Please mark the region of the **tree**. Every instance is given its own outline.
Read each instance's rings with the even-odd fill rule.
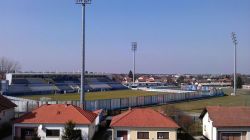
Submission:
[[[129,78],[133,78],[133,73],[130,69],[128,76]]]
[[[80,130],[76,130],[75,127],[75,123],[72,121],[68,121],[65,125],[64,129],[64,133],[62,137],[62,140],[82,140],[81,130],[80,132]]]
[[[240,77],[242,76],[238,76],[236,82],[236,87],[238,88],[242,88],[243,82],[242,78]]]
[[[4,57],[0,57],[0,79],[3,78],[4,74],[10,72],[15,72],[20,70],[21,68],[20,64],[16,61],[11,60]]]
[[[242,86],[244,83],[241,77],[242,76],[237,76],[236,79],[236,88],[240,89],[241,87],[242,89]],[[231,83],[232,87],[234,86],[234,81],[233,79]]]
[[[185,80],[184,76],[180,76],[177,80],[177,81],[179,84],[184,82],[184,78]]]

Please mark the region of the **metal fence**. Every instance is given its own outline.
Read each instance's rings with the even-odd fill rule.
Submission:
[[[223,96],[224,94],[222,90],[213,90],[208,92],[202,91],[193,92],[181,93],[177,93],[161,94],[150,96],[141,96],[125,98],[110,99],[94,100],[86,100],[85,105],[87,110],[95,110],[99,109],[110,110],[120,109],[132,107],[143,106],[151,105],[164,104],[174,102],[189,100],[206,98],[219,96]],[[74,105],[79,106],[80,104],[79,100],[61,101],[42,101],[30,100],[21,98],[6,96],[8,98],[18,106],[14,110],[19,113],[23,113],[31,111],[35,108],[40,106],[44,104],[70,104]]]

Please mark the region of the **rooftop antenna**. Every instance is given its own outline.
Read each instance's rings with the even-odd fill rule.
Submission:
[[[237,60],[236,62],[237,54],[237,46],[238,42],[236,37],[236,33],[234,32],[233,31],[231,35],[234,46],[234,91],[231,95],[235,96],[236,94],[236,78],[237,68],[236,70],[237,64],[236,65]]]
[[[137,50],[137,42],[132,42],[132,46],[133,56],[133,85],[135,85],[135,53]]]
[[[85,109],[85,85],[84,87],[85,83],[85,7],[87,4],[91,4],[91,0],[75,0],[76,4],[80,4],[82,7],[82,54],[81,71],[81,84],[80,101],[80,107],[83,109]]]

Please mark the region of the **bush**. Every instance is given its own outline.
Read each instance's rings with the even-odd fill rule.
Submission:
[[[0,139],[1,139],[8,136],[12,134],[12,126],[10,122],[5,122],[7,123],[3,123],[0,127],[0,133],[1,131],[0,135]]]

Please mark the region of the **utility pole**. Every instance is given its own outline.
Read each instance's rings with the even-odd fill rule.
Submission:
[[[133,56],[133,86],[135,86],[135,53],[137,50],[137,42],[132,42],[132,46]]]
[[[85,92],[84,94],[85,90],[85,8],[86,4],[91,4],[91,0],[76,0],[76,4],[80,4],[82,7],[82,53],[81,70],[81,84],[80,101],[80,107],[83,109],[85,109]]]
[[[236,60],[237,56],[237,44],[238,44],[235,32],[232,32],[232,38],[234,46],[234,92],[232,94],[234,97],[236,94],[236,81],[237,83],[236,78],[237,68],[236,70],[237,64],[236,65],[237,61],[237,58]]]

